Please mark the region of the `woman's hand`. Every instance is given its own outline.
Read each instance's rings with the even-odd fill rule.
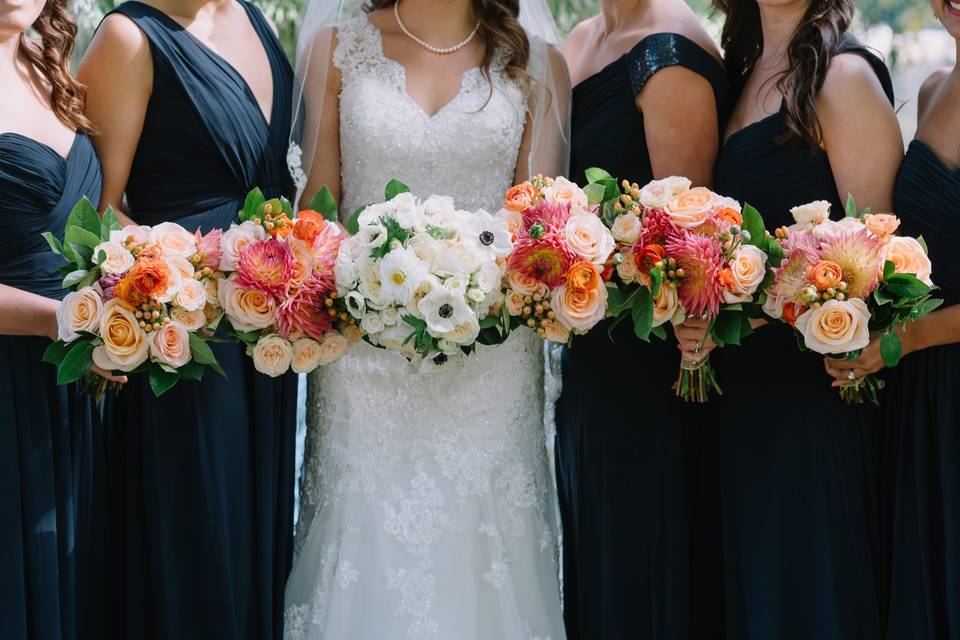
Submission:
[[[710,320],[703,318],[687,318],[683,324],[673,327],[678,343],[678,348],[686,359],[697,364],[707,358],[715,346],[711,336],[707,335],[707,331],[710,325]]]
[[[854,360],[836,359],[828,357],[823,358],[826,372],[835,379],[832,384],[833,387],[843,387],[885,368],[880,348],[882,333],[877,333],[871,337],[870,343],[862,351],[860,357]],[[900,337],[903,350],[902,355],[906,355],[911,351],[910,344],[903,333],[896,331]]]
[[[128,380],[127,375],[115,375],[108,371],[102,369],[96,365],[92,365],[91,371],[105,380],[112,383],[125,384]]]

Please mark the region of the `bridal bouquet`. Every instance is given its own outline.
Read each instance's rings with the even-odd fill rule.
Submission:
[[[763,220],[756,210],[701,187],[692,188],[691,181],[680,176],[654,181],[642,187],[624,180],[620,183],[600,168],[587,171],[589,202],[599,204],[603,222],[609,227],[615,242],[613,257],[604,275],[609,281],[609,314],[617,317],[610,329],[629,317],[637,337],[648,341],[651,334],[666,339],[665,323],[681,324],[688,317],[710,318],[707,333],[718,346],[737,345],[751,332],[750,318],[760,315],[762,284],[768,276],[768,257],[780,251],[777,243],[765,233]],[[696,363],[682,358],[675,390],[678,396],[688,401],[706,402],[711,391],[722,393],[708,358]]]
[[[506,193],[504,206],[497,216],[509,224],[515,245],[507,260],[504,306],[507,316],[505,325],[524,325],[534,329],[541,338],[551,342],[568,343],[572,334],[586,333],[606,316],[608,295],[602,274],[614,248],[614,238],[598,216],[596,207],[591,207],[587,194],[575,184],[561,177],[553,179],[537,176],[513,187]]]
[[[358,322],[365,339],[375,346],[398,351],[411,360],[419,358],[426,368],[444,364],[452,356],[471,353],[477,344],[499,344],[504,339],[498,314],[505,259],[514,249],[507,221],[483,211],[459,211],[450,197],[433,196],[420,201],[402,184],[393,180],[386,188],[385,202],[370,205],[354,213],[348,228],[354,234],[341,243],[335,267],[337,293],[351,316]]]
[[[293,216],[291,203],[284,199],[265,200],[261,190],[255,189],[248,194],[237,224],[220,234],[216,297],[224,313],[224,329],[246,346],[258,372],[276,378],[291,369],[297,373],[306,373],[340,358],[360,336],[360,331],[337,292],[334,269],[343,235],[335,221],[314,210],[304,210]],[[327,210],[332,198],[326,189],[310,205]]]
[[[897,216],[859,211],[852,197],[847,202],[846,217],[839,221],[829,220],[830,204],[822,200],[791,209],[795,224],[777,229],[775,235],[782,248],[783,259],[774,271],[774,280],[768,289],[764,310],[769,317],[786,322],[796,329],[803,348],[835,358],[857,359],[875,333],[882,333],[880,349],[885,366],[895,367],[901,356],[901,343],[895,329],[930,313],[942,304],[942,300],[932,298],[931,264],[922,239],[895,235],[900,223]],[[883,382],[872,374],[840,388],[841,396],[847,403],[860,404],[868,399],[877,405]]]
[[[43,234],[52,250],[70,262],[62,268],[64,288],[73,289],[63,300],[57,312],[59,339],[46,350],[43,360],[58,365],[57,383],[64,384],[86,377],[86,389],[98,398],[109,388],[106,382],[89,372],[93,363],[104,370],[128,373],[148,373],[152,390],[158,397],[182,379],[200,380],[206,365],[225,376],[207,342],[212,336],[220,314],[215,273],[220,260],[220,232],[192,233],[171,221],[151,227],[131,226],[122,228],[112,209],[101,218],[89,200],[84,199],[76,205],[67,220],[63,243],[49,232]]]

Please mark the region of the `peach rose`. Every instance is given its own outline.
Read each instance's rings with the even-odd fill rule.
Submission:
[[[103,302],[101,296],[94,288],[87,286],[66,295],[57,309],[56,314],[59,341],[71,342],[79,338],[79,331],[95,333],[99,324],[103,309]]]
[[[172,300],[174,304],[189,311],[201,311],[207,302],[205,289],[201,282],[193,279],[188,279],[182,281],[177,291]]]
[[[99,260],[100,252],[104,252],[104,259],[98,263],[102,273],[108,275],[121,275],[126,273],[135,263],[135,258],[130,252],[120,244],[115,242],[101,242],[94,250],[93,254],[94,260]]]
[[[320,356],[318,362],[319,366],[325,366],[339,359],[344,355],[351,345],[350,340],[346,336],[334,333],[335,334],[328,334],[320,345]]]
[[[187,231],[181,226],[173,222],[163,222],[151,228],[150,241],[160,246],[165,257],[180,257],[188,259],[197,253],[197,245],[195,235]]]
[[[553,321],[548,321],[543,323],[544,334],[543,338],[547,341],[562,344],[568,343],[570,338],[570,331],[559,322]]]
[[[657,294],[653,300],[653,327],[662,325],[669,321],[675,324],[682,324],[685,318],[683,309],[679,302],[677,290],[664,284],[660,286]]]
[[[622,254],[623,259],[616,266],[617,275],[624,284],[629,284],[639,280],[640,271],[638,268],[636,254],[632,252]]]
[[[349,347],[350,346],[354,345],[362,339],[362,333],[356,325],[348,324],[342,330],[342,334],[347,339]]]
[[[554,290],[551,300],[551,305],[556,315],[557,320],[574,333],[583,333],[594,327],[605,316],[606,310],[607,292],[604,284],[592,290],[580,290],[571,288],[564,284]]]
[[[190,279],[194,278],[195,271],[194,267],[187,259],[180,257],[168,257],[163,260],[171,267],[171,270],[181,278]]]
[[[214,277],[210,278],[205,278],[202,282],[205,292],[207,303],[213,305],[219,306],[218,295],[219,286],[218,281],[223,278],[218,277]]]
[[[717,196],[711,191],[703,187],[696,187],[672,199],[666,207],[666,211],[674,223],[679,227],[689,229],[699,226],[708,220],[713,214],[717,205]]]
[[[293,357],[293,349],[291,344],[286,340],[275,334],[260,337],[252,351],[252,356],[255,368],[259,372],[271,377],[278,377],[287,372],[290,367]]]
[[[150,353],[156,361],[177,368],[181,367],[191,360],[191,355],[188,330],[185,326],[175,320],[170,320],[162,324],[160,328],[152,332],[149,336]]]
[[[692,183],[688,179],[681,177],[674,176],[668,178],[652,181],[640,189],[640,204],[647,208],[663,209],[675,198],[689,190]]]
[[[733,255],[730,264],[730,273],[732,281],[732,287],[724,292],[724,301],[728,303],[749,302],[766,275],[766,264],[767,254],[753,245],[742,245]]]
[[[864,218],[863,222],[869,231],[882,240],[885,240],[894,234],[900,226],[900,219],[894,215],[890,214],[867,214]]]
[[[525,211],[535,202],[538,196],[536,188],[529,182],[525,182],[511,187],[506,193],[505,197],[504,208],[510,211],[521,213]]]
[[[525,305],[524,300],[524,296],[519,292],[512,290],[507,290],[505,297],[505,302],[509,315],[514,316],[520,316]]]
[[[880,254],[883,262],[890,261],[894,263],[897,273],[912,274],[925,283],[932,286],[933,282],[931,278],[932,268],[931,262],[923,248],[917,240],[911,237],[894,236],[882,248]]]
[[[509,271],[507,274],[507,283],[512,290],[522,295],[532,295],[536,293],[546,294],[546,289],[545,285],[537,280],[526,276],[516,271]]]
[[[93,350],[93,360],[96,365],[108,371],[117,370],[129,372],[135,369],[147,359],[149,351],[149,343],[147,335],[140,327],[134,313],[125,306],[120,299],[115,298],[105,303],[100,320],[99,334],[104,343]]]
[[[588,198],[585,192],[576,184],[562,177],[558,177],[552,184],[544,189],[544,195],[545,199],[551,202],[561,204],[570,203],[570,215],[578,215],[588,213]]]
[[[174,307],[168,312],[171,319],[181,324],[190,332],[195,332],[202,328],[208,324],[207,317],[203,308],[191,311],[178,307]]]
[[[320,343],[310,338],[300,338],[292,343],[293,355],[292,353],[291,368],[296,373],[309,373],[319,366],[321,353]]]
[[[843,354],[864,348],[871,342],[868,325],[870,316],[866,303],[862,299],[854,298],[845,301],[830,300],[817,307],[808,310],[796,319],[796,328],[803,336],[806,347],[820,354]]]
[[[276,314],[276,304],[272,297],[257,290],[244,288],[236,282],[234,276],[220,281],[220,286],[218,300],[232,326],[239,331],[246,332],[269,327],[275,322]]]
[[[565,226],[565,236],[568,247],[578,256],[602,268],[616,245],[611,233],[596,215],[579,215],[570,217]]]
[[[615,240],[623,244],[630,245],[636,243],[640,236],[643,229],[643,225],[640,217],[631,213],[627,213],[617,217],[610,229]]]
[[[826,260],[822,260],[811,267],[808,276],[810,280],[818,290],[825,291],[830,288],[838,288],[843,277],[843,271],[841,266],[837,262]]]

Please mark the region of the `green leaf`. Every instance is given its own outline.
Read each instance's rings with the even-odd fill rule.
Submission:
[[[921,235],[916,238],[917,241],[921,246],[924,252],[924,253],[929,255],[929,249],[927,244],[925,240],[922,235]]]
[[[218,362],[210,346],[198,335],[194,333],[189,333],[189,342],[192,358],[200,364],[209,366],[226,379],[226,374]]]
[[[92,353],[94,349],[94,345],[88,340],[79,340],[73,344],[61,363],[57,372],[57,385],[67,384],[78,380],[88,372],[93,364]]]
[[[56,365],[60,365],[72,347],[74,343],[67,343],[59,340],[53,342],[46,348],[41,361]]]
[[[76,284],[76,288],[79,289],[84,287],[91,286],[101,277],[101,268],[98,266],[89,270]]]
[[[902,353],[902,345],[899,336],[893,332],[887,332],[882,336],[880,344],[880,350],[884,365],[890,368],[894,367],[899,363]]]
[[[743,228],[749,232],[750,236],[749,244],[760,247],[765,243],[765,228],[763,219],[759,212],[751,205],[747,204],[742,209]]]
[[[667,340],[667,333],[664,325],[660,325],[652,328],[651,334],[657,337],[662,340]]]
[[[417,329],[426,330],[427,326],[426,321],[416,317],[411,314],[407,314],[402,316],[402,320],[409,325]]]
[[[88,273],[88,271],[84,269],[72,271],[63,278],[61,285],[62,289],[71,289],[81,281]]]
[[[156,397],[159,397],[175,385],[179,379],[179,374],[175,371],[168,371],[160,366],[153,366],[149,372],[149,383]]]
[[[620,197],[621,193],[620,189],[615,180],[611,178],[612,179],[604,179],[594,184],[596,184],[604,187],[605,191],[603,198],[603,201],[612,203]]]
[[[243,209],[240,213],[240,221],[246,221],[252,219],[255,215],[260,207],[266,202],[265,198],[262,192],[259,188],[255,188],[247,194],[245,199]]]
[[[201,380],[204,372],[204,369],[202,365],[194,360],[191,360],[179,369],[179,375],[181,379],[190,380]]]
[[[592,167],[585,170],[585,175],[588,183],[597,183],[606,180],[611,180],[615,181],[614,177],[602,168]]]
[[[855,200],[852,194],[848,193],[845,205],[845,217],[850,217],[854,218],[859,217],[859,211]]]
[[[588,204],[593,205],[603,203],[606,191],[606,188],[602,185],[594,183],[590,183],[583,189],[588,199]]]
[[[338,218],[338,209],[336,201],[333,196],[328,187],[324,186],[310,201],[308,208],[321,214],[328,221],[336,222]]]
[[[660,269],[655,267],[650,270],[649,275],[651,279],[650,293],[655,298],[659,293],[664,277],[663,271]]]
[[[641,287],[634,288],[632,291],[626,292],[617,287],[607,287],[607,292],[608,296],[607,303],[608,312],[613,316],[619,316],[634,305],[638,292]]]
[[[878,305],[883,306],[894,302],[895,297],[885,290],[883,286],[877,288],[874,292],[874,298]]]
[[[282,211],[286,214],[289,219],[293,219],[293,207],[291,202],[285,197],[281,197],[279,200],[281,207]]]
[[[886,280],[888,279],[896,273],[896,268],[895,264],[891,261],[888,260],[884,262],[883,269],[883,279]]]
[[[723,345],[734,345],[739,346],[741,343],[741,320],[742,314],[737,311],[721,311],[718,315],[714,323],[713,330],[713,334],[717,342]]]
[[[110,240],[109,239],[111,231],[120,230],[122,226],[120,221],[112,207],[108,207],[101,218],[100,239],[105,242]]]
[[[944,300],[937,298],[929,298],[918,303],[910,313],[910,319],[915,320],[924,317],[940,307],[944,302]]]
[[[66,246],[70,248],[74,259],[78,268],[83,269],[91,268],[92,264],[93,248],[84,245],[71,242],[68,242]]]
[[[63,246],[59,239],[50,232],[48,231],[41,234],[41,235],[47,242],[50,248],[55,254],[59,255],[63,255]]]
[[[901,298],[906,298],[910,299],[922,297],[930,292],[930,287],[918,279],[912,274],[900,274],[898,273],[891,276],[885,280],[884,287],[887,291]]]
[[[74,207],[67,219],[66,226],[66,231],[68,234],[71,227],[82,228],[98,238],[101,230],[101,219],[97,210],[87,197],[83,197]]]
[[[65,235],[65,241],[68,243],[75,243],[93,249],[100,243],[99,228],[99,223],[97,233],[93,233],[79,226],[68,226]]]
[[[394,179],[393,179],[386,185],[385,192],[385,198],[387,201],[391,200],[400,194],[411,192],[408,186]]]
[[[346,226],[347,230],[350,235],[356,235],[359,230],[359,218],[368,205],[364,205],[357,208],[351,215]]]
[[[481,329],[484,329],[497,326],[499,322],[499,316],[488,315],[479,321],[479,325]]]
[[[637,296],[631,310],[631,315],[634,325],[634,333],[640,340],[649,341],[649,336],[653,326],[653,300],[648,289],[640,286],[637,290]]]

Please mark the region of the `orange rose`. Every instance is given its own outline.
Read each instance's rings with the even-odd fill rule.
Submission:
[[[830,288],[837,288],[840,284],[843,274],[841,266],[835,262],[827,260],[819,262],[811,268],[809,275],[810,280],[819,291],[824,291]]]
[[[298,213],[297,220],[293,227],[293,236],[298,239],[312,243],[320,233],[325,224],[325,220],[321,214],[311,210],[305,210]]]
[[[734,209],[726,207],[719,211],[716,217],[718,221],[723,221],[727,222],[731,225],[742,226],[742,215]]]
[[[592,290],[602,286],[602,280],[599,272],[596,266],[592,263],[585,261],[578,261],[569,270],[567,278],[567,283],[570,288],[577,290]]]
[[[128,307],[132,309],[146,302],[146,298],[139,293],[133,286],[129,276],[127,276],[116,284],[115,289],[115,296],[125,303]]]
[[[139,259],[124,279],[130,281],[130,286],[137,296],[144,298],[151,298],[163,295],[168,288],[173,277],[170,266],[164,260],[153,258]]]
[[[666,254],[665,248],[658,244],[652,243],[643,247],[641,251],[633,253],[638,268],[643,273],[648,274],[655,264],[665,258]]]
[[[895,215],[889,214],[869,214],[864,217],[864,223],[869,231],[881,239],[885,239],[894,234],[900,226],[900,220]]]
[[[506,192],[504,207],[508,210],[521,213],[529,208],[536,200],[538,196],[536,188],[529,182],[525,182],[512,187]]]

